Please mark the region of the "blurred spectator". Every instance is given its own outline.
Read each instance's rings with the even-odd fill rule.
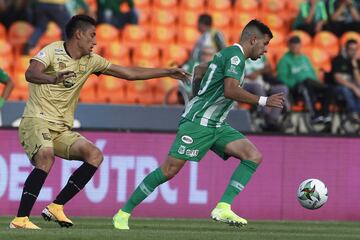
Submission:
[[[310,113],[312,123],[330,123],[331,119],[329,115],[329,105],[331,101],[331,88],[320,82],[316,75],[315,71],[308,57],[301,53],[301,41],[298,36],[292,36],[289,40],[288,44],[289,50],[280,60],[277,65],[277,71],[279,80],[289,87],[292,96],[296,99],[300,97],[304,99],[306,106]],[[317,110],[315,105],[317,101],[321,101],[321,110]]]
[[[8,73],[4,72],[0,67],[0,83],[5,84],[5,87],[2,92],[0,96],[0,110],[4,105],[6,100],[10,96],[12,89],[13,91],[14,85],[14,84],[11,79],[7,74]]]
[[[313,36],[318,32],[322,30],[328,19],[325,2],[322,0],[308,0],[300,4],[299,11],[298,15],[293,24],[293,28],[296,29],[302,30],[307,32],[311,35]]]
[[[69,12],[66,6],[67,0],[35,0],[34,12],[35,18],[35,30],[27,44],[25,45],[23,50],[23,54],[27,55],[32,48],[35,47],[38,41],[47,28],[49,21],[53,21],[59,26],[62,31],[62,38],[65,39],[65,35],[64,30],[66,24],[70,18]]]
[[[31,22],[32,20],[31,5],[31,1],[23,0],[0,0],[0,22],[4,24],[6,28],[9,28],[14,21],[21,20]]]
[[[329,29],[333,32],[339,37],[345,32],[350,31],[356,31],[360,32],[360,1],[358,0],[328,0],[328,10],[330,18]]]
[[[274,76],[270,64],[267,60],[265,56],[262,57],[254,61],[250,59],[246,59],[245,70],[245,80],[244,89],[256,95],[263,96],[269,96],[278,93],[283,92],[286,100],[285,103],[285,109],[283,110],[278,108],[260,107],[259,105],[258,109],[259,113],[263,116],[265,120],[265,125],[261,127],[265,131],[283,131],[285,126],[282,124],[286,114],[290,109],[290,105],[288,100],[288,96],[289,92],[288,87],[286,86]]]
[[[138,14],[136,10],[135,5],[133,0],[97,0],[98,12],[98,23],[106,23],[111,24],[118,28],[123,28],[127,24],[138,24]],[[127,10],[122,10],[123,8],[127,8]]]
[[[80,14],[85,14],[90,16],[94,18],[96,18],[96,14],[90,9],[87,3],[83,0],[68,0],[66,4],[66,6],[69,12],[70,16],[72,16]]]
[[[198,23],[198,30],[201,34],[200,38],[198,40],[194,48],[188,61],[199,61],[199,54],[201,50],[205,47],[210,46],[214,48],[216,52],[217,52],[226,47],[226,45],[223,34],[220,32],[212,28],[212,17],[207,14],[203,14],[199,16]]]
[[[360,59],[356,55],[358,48],[358,44],[356,40],[347,40],[345,47],[345,51],[335,58],[332,63],[332,75],[336,85],[336,89],[337,93],[341,95],[344,99],[346,103],[348,112],[351,120],[356,121],[360,123]]]

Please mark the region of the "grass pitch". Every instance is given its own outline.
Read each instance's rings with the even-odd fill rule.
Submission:
[[[284,240],[324,239],[329,240],[334,239],[360,239],[360,222],[305,222],[283,221],[250,221],[248,226],[239,228],[230,226],[207,219],[132,219],[130,223],[131,231],[119,231],[114,229],[111,222],[111,218],[73,218],[74,226],[68,229],[59,227],[55,222],[46,222],[39,217],[32,217],[33,222],[43,229],[39,230],[9,230],[8,225],[12,218],[10,217],[0,217],[0,240],[45,240],[49,239],[54,240],[104,240],[113,239],[140,240],[144,239],[149,240],[153,239],[158,240],[168,239],[175,240],[186,240],[190,239],[199,240],[210,240],[215,239],[228,240],[233,239],[260,240]]]

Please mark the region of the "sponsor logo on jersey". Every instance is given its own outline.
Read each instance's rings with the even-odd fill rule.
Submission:
[[[236,70],[236,66],[232,65],[231,65],[229,69],[227,71],[231,73],[238,74],[238,72]]]
[[[80,64],[79,67],[79,72],[83,73],[86,72],[86,65],[84,64]]]
[[[193,157],[194,157],[198,156],[199,150],[196,149],[196,150],[187,149],[186,152],[186,156]]]
[[[42,133],[43,139],[46,140],[51,140],[51,136],[50,133]]]
[[[181,137],[182,142],[186,143],[187,144],[192,144],[193,143],[193,139],[189,136],[185,135]]]
[[[60,53],[64,51],[61,49],[56,49],[58,48],[54,49],[55,54],[56,53]]]
[[[236,65],[235,66],[239,65],[240,61],[240,58],[237,56],[233,56],[230,60],[232,65]]]
[[[179,155],[180,154],[184,154],[186,149],[187,148],[183,145],[181,145],[178,150]]]

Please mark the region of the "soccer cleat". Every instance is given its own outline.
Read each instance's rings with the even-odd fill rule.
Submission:
[[[42,229],[40,228],[30,221],[28,217],[16,217],[10,222],[9,227],[11,229],[30,229],[35,230]]]
[[[120,209],[114,216],[113,219],[113,224],[116,229],[123,230],[129,230],[128,221],[130,217],[131,214],[125,212]]]
[[[230,205],[226,203],[221,202],[217,204],[217,206],[212,210],[211,215],[211,217],[213,220],[221,222],[226,223],[232,226],[237,226],[239,227],[247,225],[247,220],[240,217],[233,212]]]
[[[42,212],[42,217],[47,221],[54,221],[58,223],[61,227],[65,227],[68,228],[72,226],[73,226],[73,222],[65,216],[64,211],[63,212],[64,207],[63,205],[59,205],[54,203],[52,203],[46,207]]]

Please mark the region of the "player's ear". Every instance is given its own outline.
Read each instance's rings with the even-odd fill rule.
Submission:
[[[257,41],[257,37],[258,36],[254,35],[250,38],[250,41],[251,45],[255,45]]]
[[[82,31],[79,29],[76,30],[74,35],[76,39],[80,39],[82,34]]]

